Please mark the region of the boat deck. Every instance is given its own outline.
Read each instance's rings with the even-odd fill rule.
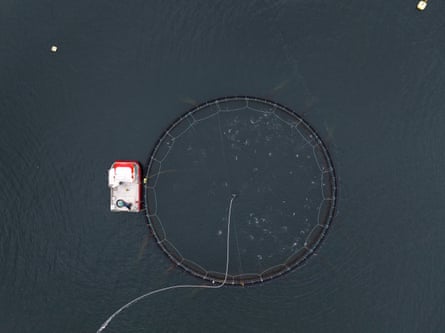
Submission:
[[[139,202],[141,184],[130,183],[126,183],[122,182],[116,187],[111,189],[111,211],[117,212],[119,211],[136,212],[140,212],[140,200]],[[128,206],[119,207],[118,200],[123,200]]]
[[[115,161],[108,172],[108,185],[110,189],[110,210],[114,212],[139,212],[141,209],[142,186],[141,181],[141,169],[139,163],[136,161]]]

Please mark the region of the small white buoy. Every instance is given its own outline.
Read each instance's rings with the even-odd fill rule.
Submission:
[[[427,1],[429,0],[420,0],[417,5],[417,9],[420,11],[423,11],[427,6]]]
[[[54,45],[52,45],[50,50],[51,50],[52,53],[56,53],[58,49],[58,46]]]

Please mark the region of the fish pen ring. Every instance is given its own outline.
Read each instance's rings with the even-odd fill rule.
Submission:
[[[195,107],[178,118],[163,132],[149,156],[146,168],[145,203],[147,221],[159,246],[174,264],[195,276],[213,283],[223,283],[233,285],[245,285],[263,282],[281,276],[302,264],[313,254],[325,237],[335,214],[337,198],[337,183],[335,169],[328,149],[313,127],[299,115],[287,107],[266,99],[244,96],[235,96],[216,99]],[[223,270],[225,259],[225,226],[227,222],[227,199],[234,195],[238,196],[233,205],[231,236],[233,240],[230,244],[231,263],[226,276]]]

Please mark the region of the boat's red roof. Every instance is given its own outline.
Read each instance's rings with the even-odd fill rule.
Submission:
[[[122,167],[131,167],[133,169],[136,165],[140,164],[136,161],[116,161],[113,163],[113,167],[115,168]]]
[[[126,161],[118,160],[114,162],[112,166],[113,169],[122,168],[131,168],[131,172],[134,174],[137,174],[137,178],[141,176],[141,169],[140,165],[138,161]]]

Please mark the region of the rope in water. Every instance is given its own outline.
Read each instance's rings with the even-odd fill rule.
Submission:
[[[217,289],[223,287],[227,281],[229,265],[229,253],[230,233],[230,229],[232,206],[233,202],[236,198],[238,194],[232,194],[229,204],[228,215],[227,231],[226,250],[226,262],[225,275],[224,279],[222,283],[217,285],[176,285],[158,289],[149,292],[134,299],[123,306],[113,313],[101,326],[96,333],[102,332],[117,315],[134,304],[145,298],[155,294],[170,290],[182,288],[196,288],[213,289]]]

